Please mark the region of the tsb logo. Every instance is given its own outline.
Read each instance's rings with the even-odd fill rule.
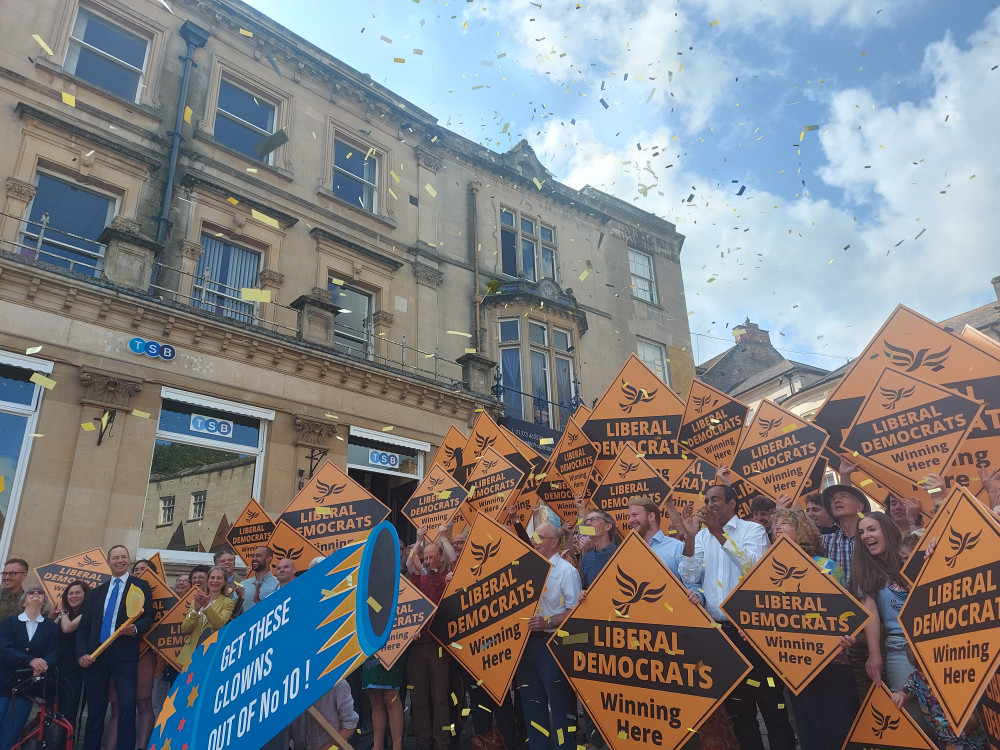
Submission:
[[[203,433],[228,438],[232,437],[234,425],[232,421],[218,419],[196,414],[191,414],[189,429],[193,432]]]
[[[155,341],[147,341],[136,336],[129,341],[129,349],[135,354],[148,356],[152,358],[160,358],[167,361],[171,360],[175,357],[176,352],[173,346],[166,344],[161,344]]]
[[[398,468],[399,464],[399,455],[394,453],[372,449],[369,452],[369,463],[373,465],[383,466],[391,468]]]

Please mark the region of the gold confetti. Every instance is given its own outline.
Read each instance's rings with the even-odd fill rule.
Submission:
[[[35,354],[42,350],[43,347],[39,345],[40,346],[34,346],[26,349],[25,354],[30,355]]]
[[[53,51],[40,35],[35,34],[31,36],[42,48],[49,56],[55,55]]]
[[[549,731],[534,721],[531,721],[531,726],[536,729],[546,737],[549,737]]]
[[[454,330],[449,330],[445,333],[453,335],[463,336],[467,338],[471,338],[473,334]]]
[[[255,209],[251,209],[251,214],[253,218],[273,228],[278,229],[280,228],[278,220],[266,214]]]
[[[76,97],[73,95],[66,92],[61,92],[62,98],[62,102],[67,105],[72,107],[76,107]]]
[[[719,25],[720,21],[721,20],[717,19],[710,22],[710,27],[714,27]]]
[[[369,596],[367,600],[368,605],[377,613],[381,612],[382,608],[381,606],[373,597]]]
[[[398,176],[394,171],[395,170],[390,170],[390,175],[394,181],[398,184],[400,182],[400,178]]]
[[[56,384],[56,381],[36,372],[30,378],[30,382],[37,384],[50,391]]]
[[[267,303],[271,302],[271,291],[252,288],[241,288],[241,298],[243,301],[258,302],[262,302]]]
[[[246,29],[240,28],[239,33],[244,36],[252,38],[254,36],[252,31]]]
[[[92,424],[94,423],[86,422],[81,424],[82,429],[88,432],[93,431],[97,428]]]
[[[384,426],[382,429],[383,432],[386,432],[393,431],[394,427],[392,426]]]
[[[578,532],[583,535],[592,536],[596,534],[596,531],[594,527],[586,525],[580,525],[578,528]]]
[[[133,417],[134,416],[138,418],[146,419],[150,418],[150,413],[142,411],[137,409],[133,409],[131,413]]]
[[[191,124],[191,120],[193,111],[189,106],[186,106],[184,112],[184,122]]]
[[[425,189],[432,198],[437,196],[437,192],[434,188],[430,183],[426,183],[424,187]]]
[[[232,197],[228,197],[226,201],[233,205],[238,205],[239,201],[236,198]]]
[[[554,443],[553,438],[549,437],[545,437],[547,438],[540,438],[539,440],[539,444],[542,445],[550,445]]]

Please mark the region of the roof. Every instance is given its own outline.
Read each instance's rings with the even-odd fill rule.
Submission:
[[[948,330],[959,332],[966,324],[980,330],[987,328],[994,324],[1000,323],[1000,304],[995,300],[989,303],[944,320],[940,322],[941,326]]]
[[[728,392],[733,388],[762,372],[779,364],[788,361],[770,344],[752,340],[744,339],[713,360],[708,368],[701,373],[700,380],[724,392]]]
[[[826,375],[827,371],[818,367],[790,360],[783,361],[750,377],[734,386],[728,393],[735,396],[749,391],[769,381],[790,373],[802,370],[822,377]]]

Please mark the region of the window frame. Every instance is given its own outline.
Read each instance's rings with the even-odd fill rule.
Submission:
[[[7,475],[5,483],[9,486],[8,505],[0,540],[0,555],[7,560],[11,540],[16,523],[25,480],[29,463],[45,390],[35,383],[30,404],[20,404],[10,401],[0,401],[0,411],[27,417],[19,453],[12,477]],[[14,353],[0,348],[0,364],[40,373],[46,375],[51,375],[54,366],[52,362]]]
[[[252,497],[261,498],[266,455],[267,427],[275,418],[274,410],[231,401],[161,385],[160,397],[161,408],[164,400],[176,401],[193,406],[199,406],[218,411],[227,411],[237,415],[259,419],[258,444],[256,448],[243,444],[224,443],[210,438],[203,438],[161,430],[159,426],[159,413],[154,440],[166,440],[204,447],[233,451],[234,447],[255,458]],[[158,552],[165,563],[194,564],[211,564],[212,554],[206,553],[139,547],[137,551],[137,557],[149,557]],[[146,504],[149,500],[148,485],[154,452],[150,450],[150,465],[147,469],[147,491],[140,519],[140,543],[142,539],[142,523],[146,510]]]
[[[344,130],[334,128],[331,138],[331,156],[328,169],[330,174],[330,192],[337,200],[374,216],[378,216],[381,203],[381,192],[383,181],[381,171],[384,163],[385,155],[381,149],[374,145],[365,146],[364,142],[343,134]],[[370,182],[364,178],[354,174],[341,167],[337,167],[337,146],[338,142],[354,150],[350,151],[351,156],[364,152],[363,161],[371,159],[374,163],[373,175],[374,181]],[[346,179],[355,181],[371,189],[372,206],[365,206],[362,202],[357,204],[337,194],[336,189],[336,174],[341,174]]]
[[[628,252],[628,262],[630,278],[630,289],[632,297],[651,304],[659,305],[659,295],[656,277],[655,258],[653,254],[629,247]],[[635,269],[638,265],[638,259],[632,256],[639,256],[648,262],[649,277],[636,273]],[[650,293],[649,299],[639,293],[640,285],[635,283],[637,278],[644,281],[648,282]]]
[[[266,266],[264,252],[258,249],[231,241],[228,237],[217,237],[210,233],[207,228],[203,228],[200,237],[200,243],[205,249],[196,265],[192,282],[190,306],[194,309],[205,311],[221,317],[256,326],[259,320],[260,303],[242,300],[239,294],[242,287],[234,287],[214,279],[206,279],[204,283],[199,283],[204,276],[200,271],[208,265],[209,249],[205,242],[217,242],[228,248],[256,255],[258,260],[256,271],[246,285],[253,286]],[[220,304],[207,305],[205,301],[206,293],[222,299],[222,312],[216,311]],[[224,292],[208,289],[209,284],[230,291]],[[246,312],[241,311],[242,306],[246,306]],[[225,260],[225,265],[229,265],[229,260]]]
[[[197,521],[204,520],[207,503],[207,490],[199,490],[191,493],[191,507],[188,521]],[[197,513],[200,506],[200,514]]]
[[[505,390],[503,402],[509,409],[514,407],[508,400],[507,390],[518,391],[521,402],[520,415],[512,414],[507,415],[526,422],[545,425],[553,429],[563,429],[568,419],[572,414],[572,409],[567,408],[564,416],[559,401],[557,368],[561,359],[569,363],[571,399],[576,369],[576,350],[572,331],[552,321],[527,318],[529,338],[501,340],[500,332],[502,324],[514,322],[518,323],[520,335],[524,332],[520,317],[505,317],[497,319],[498,360],[501,372],[501,383]],[[532,353],[544,354],[545,358],[545,382],[548,417],[547,422],[535,422],[534,388],[532,362]],[[520,384],[515,387],[503,378],[503,351],[518,350]],[[545,332],[545,344],[538,344],[533,341],[530,334],[532,325],[543,327]],[[555,331],[565,334],[568,345],[567,349],[561,349],[555,344]],[[530,384],[530,391],[523,390],[526,379]],[[529,400],[530,408],[526,408],[525,398]]]
[[[654,341],[637,336],[636,350],[636,354],[640,360],[650,368],[665,383],[670,386],[669,362],[666,346]],[[661,357],[660,363],[652,363],[645,358],[642,351],[644,347],[654,348]],[[657,365],[662,366],[662,372],[657,372]]]
[[[524,215],[516,209],[500,204],[497,227],[500,232],[500,246],[498,254],[499,273],[509,277],[520,278],[522,274],[524,279],[536,284],[548,279],[559,284],[557,231],[556,227],[537,216]],[[514,254],[517,268],[514,274],[508,273],[504,268],[504,232],[514,236]],[[532,245],[532,276],[528,275],[525,262],[525,242]],[[546,275],[545,252],[550,252],[552,257],[552,276]],[[513,217],[510,223],[504,221],[504,214],[509,214]],[[550,239],[543,239],[543,230],[549,233]],[[530,231],[525,229],[525,224],[530,224]]]
[[[215,88],[215,108],[213,124],[213,136],[218,144],[254,162],[268,166],[273,166],[275,154],[278,149],[271,151],[262,158],[257,157],[255,153],[249,154],[220,139],[218,133],[218,123],[220,117],[247,129],[261,134],[261,141],[272,135],[280,128],[276,127],[280,121],[281,107],[281,102],[274,101],[270,95],[262,94],[239,78],[224,70],[220,75],[219,84]],[[271,122],[271,131],[266,131],[233,113],[223,109],[220,103],[223,85],[228,85],[249,95],[256,100],[260,99],[272,107]]]
[[[64,175],[49,169],[39,167],[34,170],[32,183],[35,187],[35,192],[25,211],[24,217],[21,221],[18,233],[19,252],[23,254],[28,248],[24,240],[30,237],[34,244],[34,260],[95,278],[101,278],[107,247],[94,239],[85,241],[101,247],[93,266],[87,264],[86,259],[92,256],[92,252],[69,243],[53,240],[50,231],[56,235],[68,236],[66,232],[54,229],[54,224],[47,225],[42,245],[48,243],[59,248],[64,248],[69,252],[82,256],[80,260],[73,260],[48,253],[43,253],[43,248],[37,242],[39,225],[31,218],[39,193],[39,183],[41,177],[66,185],[73,189],[109,200],[108,209],[101,232],[109,226],[112,220],[120,211],[121,197],[107,191],[96,189],[89,184],[85,185]],[[42,259],[46,256],[66,260],[70,263],[68,267]],[[77,264],[93,271],[89,274],[76,269]],[[29,227],[37,227],[35,232],[30,231]]]
[[[172,525],[175,514],[176,506],[176,495],[167,495],[165,496],[160,496],[160,509],[158,526],[165,526]],[[169,518],[167,518],[167,511],[169,511]]]
[[[154,32],[145,28],[139,29],[120,18],[110,17],[104,9],[88,3],[78,5],[70,23],[67,38],[66,54],[63,59],[62,67],[69,74],[105,93],[137,105],[142,102],[143,93],[147,88],[150,77],[147,71],[151,69],[150,61],[156,40]],[[131,36],[141,38],[145,41],[145,50],[142,69],[137,69],[133,65],[75,36],[76,29],[82,13],[108,24]],[[138,71],[139,75],[134,96],[125,97],[88,78],[79,75],[76,71],[80,53],[76,52],[76,61],[70,70],[69,63],[75,45],[81,49],[87,49],[102,58],[131,71]]]
[[[334,317],[334,351],[351,357],[350,349],[343,350],[337,349],[338,337],[364,344],[365,350],[364,359],[371,362],[374,358],[374,317],[377,301],[377,293],[364,287],[344,282],[337,284],[333,283],[333,274],[328,278],[327,287],[331,294],[331,303],[340,308],[337,297],[333,296],[335,290],[342,290],[346,289],[356,294],[367,297],[368,303],[368,311],[364,321],[368,331],[362,330],[360,336],[352,333],[341,333],[342,330]]]

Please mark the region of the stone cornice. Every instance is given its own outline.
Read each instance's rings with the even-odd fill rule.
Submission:
[[[377,393],[381,399],[446,415],[465,415],[491,402],[464,391],[457,366],[451,387],[419,374],[342,357],[288,337],[257,328],[242,327],[232,321],[174,303],[165,302],[98,281],[94,281],[18,257],[0,256],[0,300],[121,331],[127,337],[136,336],[171,344],[178,350],[178,359],[185,354],[210,356],[251,364],[294,377],[319,383],[327,383],[354,393]]]

